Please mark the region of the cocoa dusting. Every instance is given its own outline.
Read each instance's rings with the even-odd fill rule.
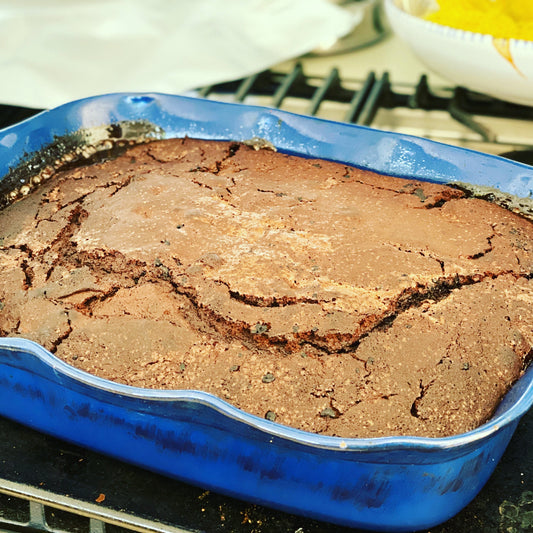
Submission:
[[[33,339],[69,364],[107,379],[144,388],[205,390],[261,418],[313,432],[349,437],[396,435],[446,436],[471,430],[488,419],[511,384],[520,377],[533,356],[533,225],[523,217],[451,187],[387,177],[332,162],[300,158],[237,143],[176,139],[134,146],[113,160],[61,171],[20,200],[0,211],[0,335]]]

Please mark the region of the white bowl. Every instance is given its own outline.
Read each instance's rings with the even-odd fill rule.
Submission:
[[[431,0],[412,0],[408,2],[400,0],[385,0],[386,12],[392,29],[401,38],[409,44],[415,54],[428,68],[457,85],[504,100],[529,106],[533,105],[533,41],[510,39],[497,39],[490,35],[460,30],[434,23],[420,18],[435,3]]]

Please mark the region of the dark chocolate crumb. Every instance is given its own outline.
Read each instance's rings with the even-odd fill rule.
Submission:
[[[335,410],[331,407],[327,407],[320,412],[320,416],[324,418],[337,418],[338,415],[337,414]]]
[[[425,201],[427,198],[422,188],[416,188],[413,192],[413,194],[417,196],[420,200],[421,202],[425,202]]]
[[[275,380],[275,376],[272,373],[268,372],[262,377],[262,382],[265,383],[270,383],[274,381]]]
[[[256,325],[255,324],[251,330],[252,335],[253,334],[262,334],[267,332],[268,331],[268,327],[266,324],[258,323]]]
[[[276,413],[273,411],[269,411],[271,410],[267,411],[265,415],[265,419],[266,419],[270,421],[275,421],[276,417]]]

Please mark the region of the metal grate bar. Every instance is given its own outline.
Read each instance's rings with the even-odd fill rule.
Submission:
[[[429,87],[427,75],[423,74],[420,78],[413,93],[408,98],[407,103],[407,107],[414,109],[435,110],[446,110],[448,105],[449,98],[439,97],[433,94]]]
[[[283,101],[288,94],[291,88],[295,81],[303,75],[302,67],[300,63],[297,63],[289,74],[287,74],[273,96],[272,102],[272,106],[278,108],[280,107]]]
[[[29,519],[28,526],[35,529],[45,531],[49,531],[46,520],[45,513],[45,508],[43,504],[39,502],[30,500],[29,505],[29,509],[30,515]]]
[[[244,79],[238,88],[235,94],[235,99],[234,97],[235,102],[243,102],[245,98],[249,93],[257,80],[260,74],[256,73]]]
[[[533,119],[533,106],[528,106],[504,101],[482,94],[471,91],[463,87],[458,87],[454,93],[453,98],[457,99],[460,103],[460,107],[469,113],[476,115],[482,115],[529,121]]]
[[[350,103],[349,107],[344,116],[344,121],[349,122],[357,122],[359,118],[361,112],[368,95],[372,88],[375,82],[375,72],[370,72],[367,77],[362,87],[359,91],[355,92],[353,97]]]
[[[106,523],[98,519],[93,518],[89,518],[89,529],[90,533],[106,533]]]
[[[209,85],[198,89],[197,95],[203,98],[207,98],[214,88],[214,86],[213,85]]]
[[[465,111],[462,102],[464,102],[464,95],[465,89],[459,87],[454,90],[454,95],[449,104],[448,109],[451,116],[456,120],[481,136],[484,141],[489,142],[496,142],[496,136],[490,129],[479,123],[473,118],[471,114]]]
[[[339,82],[339,73],[337,68],[333,68],[325,79],[323,83],[319,86],[315,92],[305,113],[311,115],[316,115],[321,103],[323,102],[332,87],[338,86]]]
[[[386,90],[390,90],[389,74],[386,71],[381,78],[373,86],[364,104],[356,123],[362,125],[369,126],[372,122],[378,110],[382,96]]]

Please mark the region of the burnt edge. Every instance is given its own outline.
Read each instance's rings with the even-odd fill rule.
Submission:
[[[462,182],[451,182],[444,185],[461,190],[467,198],[475,198],[484,200],[490,203],[493,203],[501,207],[533,222],[533,197],[523,197],[504,192],[490,186],[478,185]]]
[[[146,121],[122,121],[101,127],[79,129],[75,132],[62,136],[55,136],[51,142],[36,152],[24,154],[18,164],[10,169],[7,174],[0,178],[0,210],[34,190],[42,183],[46,181],[59,171],[94,164],[115,158],[132,146],[164,138],[164,130]]]

